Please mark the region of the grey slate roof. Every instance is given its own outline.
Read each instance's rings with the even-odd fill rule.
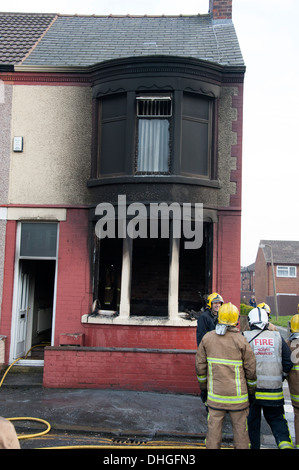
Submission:
[[[241,267],[241,273],[244,272],[254,272],[255,270],[255,263],[254,263],[250,264],[251,265]]]
[[[208,15],[186,16],[79,16],[58,15],[56,20],[27,57],[23,63],[28,66],[76,66],[80,67],[89,66],[114,59],[134,57],[160,55],[186,57],[199,59],[222,65],[239,66],[244,66],[243,60],[235,30],[231,20],[214,20]]]
[[[0,13],[0,64],[16,64],[21,62],[41,37],[54,19],[56,15],[54,14],[40,14],[36,13],[32,14],[24,13]]]
[[[299,264],[299,241],[292,241],[270,240],[261,240],[259,245],[265,245],[263,251],[265,258],[266,262],[271,263],[271,249],[266,245],[271,245],[273,254],[273,261],[275,264],[290,265]]]

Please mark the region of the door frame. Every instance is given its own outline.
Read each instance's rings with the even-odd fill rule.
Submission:
[[[51,222],[57,224],[56,256],[54,257],[20,256],[21,230],[22,223],[33,222],[32,220],[24,220],[26,219],[17,222],[15,254],[14,273],[13,298],[12,310],[11,333],[11,337],[9,359],[9,364],[10,364],[17,359],[16,354],[17,326],[18,311],[21,274],[21,265],[20,261],[23,259],[40,260],[55,260],[54,286],[53,293],[53,305],[52,322],[51,341],[51,345],[54,345],[56,312],[57,290],[58,257],[59,241],[59,222],[56,220],[39,220],[35,223]],[[44,366],[44,360],[24,359],[20,359],[17,365]],[[30,288],[29,297],[33,298],[33,293]],[[27,330],[26,333],[26,341],[30,337]],[[31,307],[33,311],[33,305]],[[27,326],[28,328],[28,321]]]

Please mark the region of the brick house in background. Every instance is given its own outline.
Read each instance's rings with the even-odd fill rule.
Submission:
[[[261,240],[258,250],[255,265],[255,292],[257,303],[266,302],[270,307],[274,315],[274,299],[273,294],[274,290],[272,272],[271,247],[272,251],[276,291],[277,296],[278,312],[281,315],[292,315],[297,313],[297,306],[299,302],[299,241],[263,240]]]
[[[200,307],[198,291],[205,295],[217,290],[225,299],[239,306],[243,86],[245,67],[232,21],[232,1],[210,0],[210,13],[196,16],[80,16],[1,13],[0,20],[10,32],[3,41],[0,76],[5,89],[5,136],[6,146],[1,157],[5,163],[9,186],[1,205],[6,234],[4,256],[3,295],[1,310],[0,334],[6,337],[4,362],[8,364],[42,341],[49,342],[42,359],[34,359],[34,353],[19,364],[39,364],[44,366],[44,387],[100,387],[197,393],[198,386],[194,371],[194,351],[196,347],[196,323],[184,315],[185,306]],[[203,204],[203,243],[199,249],[187,249],[185,243],[190,237],[184,232],[181,238],[172,236],[177,218],[169,216],[170,233],[168,237],[131,238],[126,230],[134,221],[133,210],[137,201],[145,207],[144,220],[149,229],[151,204],[175,204],[181,210],[187,202],[194,223],[196,203]],[[98,239],[95,227],[104,220],[96,208],[104,202],[114,209],[118,237]],[[25,25],[41,22],[43,26],[33,47],[23,49],[17,58],[10,43],[17,34],[31,36]],[[92,316],[92,307],[97,299],[102,309]],[[120,221],[125,220],[124,236],[120,236]]]
[[[241,268],[241,303],[249,303],[250,298],[255,295],[254,288],[255,266],[254,262],[251,265],[245,266]]]

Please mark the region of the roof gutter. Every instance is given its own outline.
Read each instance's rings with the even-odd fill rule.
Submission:
[[[14,70],[14,65],[12,64],[0,64],[0,72],[13,72]]]
[[[150,60],[155,62],[163,60],[164,62],[169,63],[174,61],[178,63],[186,63],[197,66],[200,65],[205,67],[208,69],[217,71],[223,73],[231,73],[244,74],[246,70],[246,65],[237,65],[219,64],[201,59],[187,57],[156,55],[152,56],[148,56],[128,57],[108,60],[85,66],[78,66],[66,65],[62,66],[56,65],[48,66],[50,65],[36,65],[16,64],[14,68],[14,72],[43,73],[90,73],[97,72],[112,66],[131,64],[139,64],[146,63]]]

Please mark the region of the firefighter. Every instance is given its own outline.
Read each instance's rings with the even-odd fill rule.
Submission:
[[[0,449],[20,449],[20,446],[18,438],[15,429],[14,425],[8,420],[2,417],[0,417]]]
[[[258,304],[257,307],[264,309],[267,312],[269,320],[272,318],[271,317],[271,310],[268,304],[267,304],[263,302],[263,303]],[[271,323],[269,321],[268,326],[268,330],[273,331],[278,331],[277,327]]]
[[[297,314],[292,317],[290,327],[291,333],[287,341],[286,341],[291,351],[291,357],[293,364],[293,366],[287,377],[294,412],[294,417],[295,439],[296,449],[299,449],[299,314]]]
[[[223,299],[222,296],[215,292],[208,296],[206,308],[203,313],[199,317],[197,323],[197,347],[201,341],[203,336],[209,331],[214,330],[217,322],[217,317],[219,309],[223,303]]]
[[[255,399],[251,402],[248,420],[248,430],[252,449],[260,449],[260,443],[261,410],[264,416],[271,429],[279,449],[293,448],[292,440],[289,431],[287,421],[284,416],[284,411],[283,380],[292,368],[292,364],[290,356],[290,350],[285,341],[277,331],[272,331],[268,330],[269,319],[267,313],[264,309],[257,307],[249,312],[248,319],[250,331],[244,331],[243,334],[250,344],[255,354],[256,358],[257,386],[255,394]]]
[[[229,302],[220,307],[218,315],[218,322],[214,330],[206,333],[199,345],[196,355],[196,372],[201,389],[202,399],[206,401],[209,410],[208,419],[208,430],[206,438],[206,449],[219,449],[221,445],[223,421],[228,412],[232,422],[234,438],[234,448],[239,449],[248,449],[250,444],[247,426],[247,418],[249,407],[249,393],[254,394],[256,382],[256,362],[254,354],[247,341],[239,331],[237,326],[239,315],[238,308]]]

